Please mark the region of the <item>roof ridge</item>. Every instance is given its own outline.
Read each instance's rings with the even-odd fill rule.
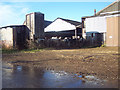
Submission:
[[[69,19],[62,18],[58,17],[58,19],[61,19],[71,21],[81,23],[81,22]]]
[[[97,14],[98,14],[105,9],[116,3],[120,1],[120,0],[117,0],[113,2],[112,3],[105,7],[101,10],[96,13]]]

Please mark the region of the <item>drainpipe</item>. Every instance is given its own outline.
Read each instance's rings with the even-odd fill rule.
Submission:
[[[77,29],[75,29],[75,39],[77,39]]]

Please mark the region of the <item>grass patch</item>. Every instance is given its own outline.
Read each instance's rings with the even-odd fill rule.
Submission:
[[[7,54],[16,53],[20,51],[16,49],[4,49],[0,50],[0,52],[2,52],[3,54]]]
[[[45,49],[42,48],[40,49],[25,49],[21,50],[15,49],[0,49],[0,52],[4,53],[2,54],[7,54],[20,53],[34,53],[39,52],[45,50],[53,50],[53,48],[43,48]]]
[[[24,49],[26,50],[22,50],[19,52],[28,53],[33,53],[38,52],[44,50],[42,49]]]
[[[22,50],[12,49],[3,49],[0,51],[4,54],[8,54],[19,53],[21,52],[22,53],[34,53],[42,50],[44,49],[26,49]]]

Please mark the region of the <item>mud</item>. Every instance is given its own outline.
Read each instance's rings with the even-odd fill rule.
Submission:
[[[76,49],[52,50],[43,50],[38,52],[30,53],[21,53],[7,54],[3,54],[3,63],[3,86],[5,87],[9,86],[7,87],[61,87],[80,88],[89,87],[87,88],[94,87],[103,87],[117,88],[118,86],[118,56],[119,58],[118,48],[116,47],[106,47],[102,48],[98,48],[80,49]],[[56,77],[51,75],[52,72],[58,73],[57,75],[59,75],[58,71],[59,72],[61,72],[68,73],[69,74],[62,75],[61,79],[58,79],[56,82],[55,79]],[[48,77],[42,77],[48,73],[49,79],[45,79]],[[24,80],[26,80],[24,85],[21,85],[20,82],[24,82]],[[30,79],[31,81],[31,76],[33,78],[32,83],[29,83]],[[16,83],[18,85],[12,85],[12,83]],[[51,84],[52,83],[54,83],[49,86],[49,80]],[[45,84],[41,84],[41,82],[47,83]],[[66,84],[64,84],[64,81],[66,81]],[[8,76],[5,75],[10,75],[10,77]],[[8,65],[9,63],[10,67]],[[43,73],[43,75],[40,74]],[[13,78],[12,79],[12,80],[9,79]],[[66,79],[66,80],[63,79],[67,78]],[[20,79],[23,78],[22,80]]]

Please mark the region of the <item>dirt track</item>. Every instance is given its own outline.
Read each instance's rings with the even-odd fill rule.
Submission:
[[[94,75],[102,79],[113,80],[118,80],[118,48],[116,47],[100,47],[102,48],[97,48],[79,49],[72,49],[54,50],[42,50],[38,52],[26,53],[21,53],[7,54],[3,54],[3,61],[11,62],[14,64],[30,65],[31,67],[33,66],[37,68],[38,67],[42,67],[47,69],[62,70],[67,71],[65,72],[77,73],[81,73],[84,75]]]

